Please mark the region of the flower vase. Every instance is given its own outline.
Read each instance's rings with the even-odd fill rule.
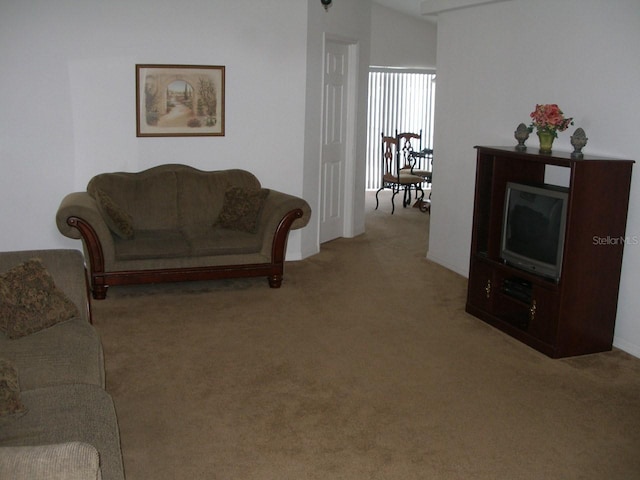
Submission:
[[[553,142],[555,138],[554,132],[550,131],[540,130],[536,133],[538,134],[540,146],[539,151],[541,153],[552,153],[552,148]]]

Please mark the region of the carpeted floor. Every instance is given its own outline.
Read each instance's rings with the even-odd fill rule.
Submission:
[[[414,209],[398,208],[392,217],[387,195],[376,212],[369,194],[366,233],[354,239],[340,239],[324,244],[319,255],[287,265],[282,289],[269,289],[265,278],[113,288],[105,301],[93,302],[94,322],[102,336],[106,357],[107,387],[114,399],[119,418],[125,467],[128,480],[197,479],[240,480],[483,479],[640,479],[640,360],[620,351],[553,361],[465,313],[466,279],[426,260],[429,215]]]

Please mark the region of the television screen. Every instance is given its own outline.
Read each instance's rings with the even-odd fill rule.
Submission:
[[[558,280],[561,272],[568,196],[568,188],[548,185],[529,185],[509,182],[506,189],[505,206],[503,218],[501,244],[501,258],[508,263],[525,270]]]

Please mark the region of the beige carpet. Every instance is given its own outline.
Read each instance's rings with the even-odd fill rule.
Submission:
[[[102,335],[106,354],[107,387],[114,398],[119,418],[127,479],[331,480],[382,479],[621,479],[640,478],[640,361],[620,351],[554,361],[464,313],[467,280],[425,259],[429,216],[411,208],[398,208],[392,217],[387,195],[377,212],[368,196],[367,233],[354,239],[340,239],[323,245],[319,255],[287,265],[282,289],[273,290],[264,278],[169,285],[112,288],[106,301],[93,302],[95,323]]]

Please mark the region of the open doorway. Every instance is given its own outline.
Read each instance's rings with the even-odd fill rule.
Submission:
[[[433,149],[434,110],[435,102],[435,70],[424,70],[371,67],[369,74],[369,92],[366,163],[366,190],[377,190],[381,184],[381,133],[393,137],[396,131],[422,133],[422,148]]]

